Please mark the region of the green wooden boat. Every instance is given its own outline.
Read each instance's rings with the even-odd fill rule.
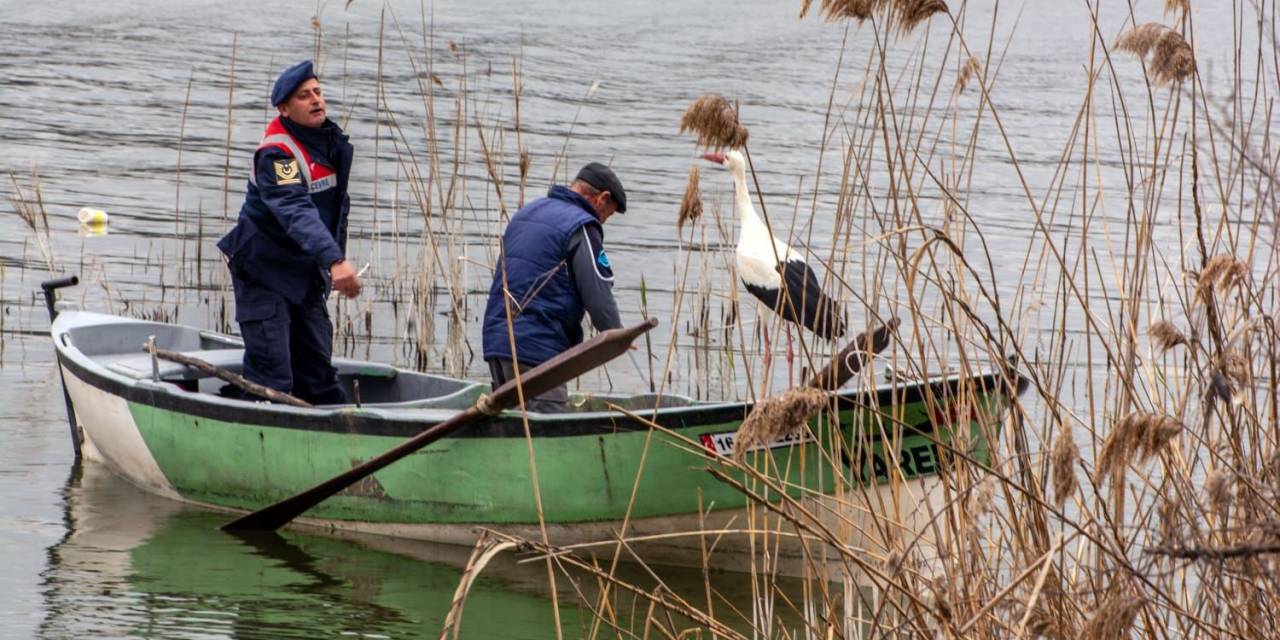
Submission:
[[[360,388],[361,404],[304,408],[223,398],[217,392],[224,382],[182,365],[152,359],[141,347],[153,335],[160,348],[182,352],[235,372],[243,353],[237,338],[194,328],[68,309],[56,316],[51,332],[85,459],[102,464],[145,490],[177,500],[231,511],[253,511],[340,473],[470,406],[489,385],[356,360],[335,360],[344,384]],[[584,394],[573,397],[574,411],[561,414],[527,414],[543,519],[552,543],[566,544],[615,539],[625,519],[627,536],[650,537],[655,561],[685,562],[699,557],[700,540],[675,533],[750,528],[752,503],[738,490],[706,472],[715,466],[740,479],[743,472],[725,467],[721,456],[731,450],[734,434],[753,405],[749,402],[704,402],[677,395]],[[785,483],[792,495],[836,495],[847,510],[839,519],[852,533],[886,519],[914,529],[952,447],[985,461],[988,436],[998,432],[998,414],[1024,382],[993,372],[837,392],[838,424],[820,416],[805,436],[775,442],[747,454],[747,461]],[[478,422],[376,473],[312,509],[297,524],[471,545],[477,526],[542,539],[523,414],[510,411]],[[755,536],[720,536],[718,552],[751,551]],[[659,430],[607,407],[606,402],[637,412],[663,428]]]

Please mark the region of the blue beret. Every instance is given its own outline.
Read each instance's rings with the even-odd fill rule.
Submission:
[[[277,79],[271,93],[271,104],[275,106],[285,102],[302,83],[309,79],[317,77],[313,70],[313,63],[309,60],[305,60],[286,69]]]
[[[608,191],[616,204],[618,213],[625,213],[627,208],[626,195],[621,182],[610,168],[598,162],[593,162],[584,166],[577,175],[575,179],[584,181],[599,191]]]

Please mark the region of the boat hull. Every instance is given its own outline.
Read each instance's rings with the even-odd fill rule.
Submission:
[[[951,447],[982,460],[1004,398],[996,375],[840,396],[837,422],[824,417],[812,422],[810,435],[746,454],[752,473],[733,468],[723,457],[750,404],[697,405],[647,413],[660,429],[613,411],[528,418],[529,438],[525,438],[525,419],[513,412],[479,422],[384,469],[311,509],[299,525],[471,545],[480,526],[528,538],[566,545],[616,540],[620,532],[640,540],[661,561],[698,564],[705,548],[714,547],[717,557],[753,557],[767,547],[775,557],[801,554],[794,526],[780,527],[776,515],[712,471],[734,480],[768,501],[781,500],[779,487],[818,516],[823,526],[853,547],[873,547],[887,526],[911,536],[921,531]],[[304,409],[217,399],[162,381],[128,379],[96,366],[72,350],[59,348],[59,361],[85,442],[85,455],[148,491],[187,502],[236,511],[258,509],[343,472],[451,415],[449,411],[365,408]]]

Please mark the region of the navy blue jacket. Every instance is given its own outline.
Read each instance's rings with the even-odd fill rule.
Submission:
[[[553,186],[546,197],[527,204],[512,217],[504,233],[503,242],[504,253],[496,268],[484,316],[483,335],[484,357],[512,360],[503,292],[503,271],[505,267],[519,361],[522,368],[542,363],[583,340],[582,324],[585,308],[569,265],[569,245],[573,235],[586,225],[594,225],[603,234],[595,211],[585,198],[563,186]]]
[[[328,267],[344,257],[349,198],[346,190],[354,151],[346,136],[332,120],[315,129],[300,126],[280,116],[268,126],[264,141],[255,153],[254,170],[237,223],[218,243],[219,249],[228,257],[232,271],[250,285],[264,287],[298,305],[315,286],[326,295],[330,286]],[[280,139],[291,138],[304,157],[297,158]],[[246,320],[254,311],[237,309],[237,320]]]

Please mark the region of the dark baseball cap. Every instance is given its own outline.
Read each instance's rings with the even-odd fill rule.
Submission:
[[[313,69],[312,60],[305,60],[288,68],[279,76],[274,85],[271,94],[271,104],[275,106],[285,102],[302,83],[309,79],[317,77]]]
[[[597,162],[593,162],[584,166],[577,175],[575,179],[583,181],[600,191],[608,191],[616,204],[618,213],[625,213],[627,207],[625,191],[620,181],[616,175],[609,167]]]

